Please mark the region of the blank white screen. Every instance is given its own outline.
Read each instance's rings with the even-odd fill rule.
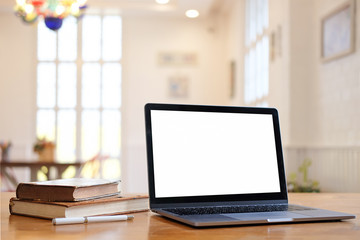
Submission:
[[[167,197],[196,196],[234,194],[281,192],[280,191],[272,114],[264,114],[222,113],[202,112],[151,110],[155,194],[156,198]]]

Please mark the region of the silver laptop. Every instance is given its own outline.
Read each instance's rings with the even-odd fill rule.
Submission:
[[[261,108],[162,104],[146,104],[145,111],[150,206],[152,211],[174,220],[196,227],[231,225],[266,224],[277,223],[321,221],[351,219],[356,217],[350,214],[288,204],[288,200],[278,115],[277,109],[271,108]]]

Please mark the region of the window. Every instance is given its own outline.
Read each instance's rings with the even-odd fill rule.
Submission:
[[[37,108],[36,129],[38,138],[44,138],[56,142],[56,159],[60,162],[74,162],[78,160],[84,161],[92,158],[98,154],[106,158],[102,173],[110,178],[119,177],[120,173],[121,135],[121,44],[122,21],[120,16],[85,15],[79,22],[74,18],[69,17],[65,19],[62,28],[55,32],[46,28],[42,21],[38,26],[38,41],[37,54],[38,58],[37,71]],[[107,164],[112,167],[106,168]]]
[[[268,28],[269,24],[268,15],[268,0],[246,0],[246,24],[245,28],[246,30],[245,37],[246,53],[245,57],[244,96],[244,101],[246,105],[260,106],[264,107],[268,105],[267,98],[269,90],[269,43]]]

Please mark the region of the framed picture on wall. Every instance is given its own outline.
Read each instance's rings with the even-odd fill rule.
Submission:
[[[322,18],[321,23],[321,57],[324,62],[330,61],[334,59],[342,57],[351,53],[355,51],[355,0],[348,0],[347,2],[338,7],[328,14]]]
[[[158,54],[158,62],[160,66],[195,66],[197,63],[197,54],[193,52],[162,52]]]
[[[175,75],[168,78],[169,88],[169,97],[176,98],[186,98],[188,97],[189,79],[187,76],[179,75]]]

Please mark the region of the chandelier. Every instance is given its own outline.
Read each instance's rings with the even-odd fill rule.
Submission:
[[[69,16],[73,16],[77,18],[81,17],[84,11],[87,7],[86,2],[88,0],[16,0],[16,4],[14,8],[16,15],[20,17],[24,22],[28,23],[32,23],[36,21],[40,17],[44,18],[45,25],[50,29],[55,31],[59,29],[62,25],[63,19]]]

